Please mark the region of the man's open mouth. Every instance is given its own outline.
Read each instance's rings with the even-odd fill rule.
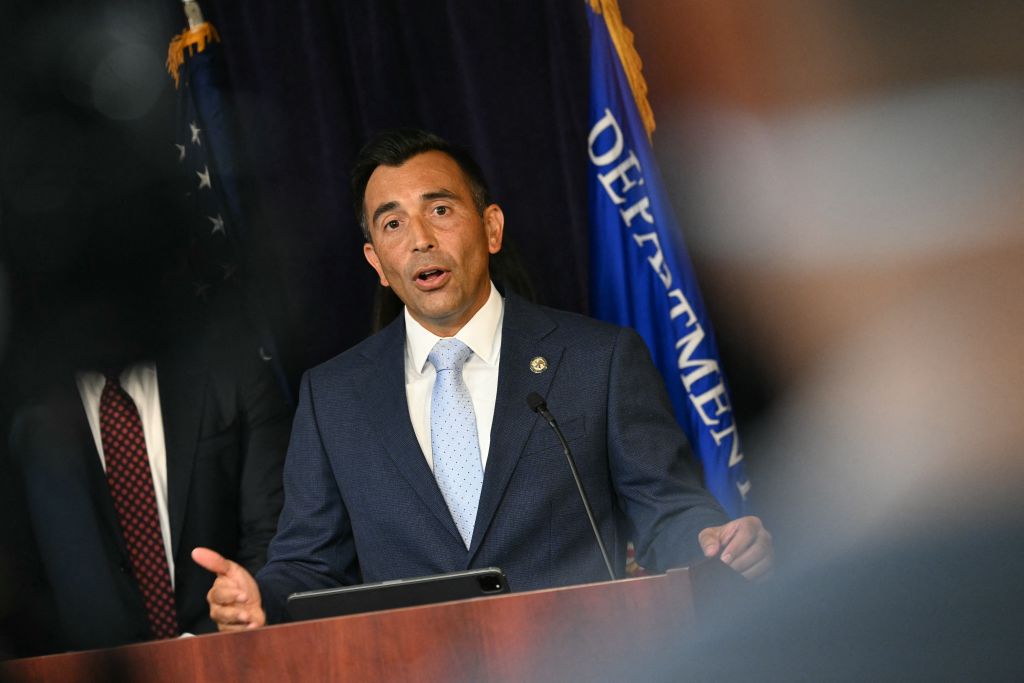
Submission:
[[[417,274],[416,279],[422,282],[427,283],[434,281],[443,276],[447,271],[438,268],[436,269],[427,269]]]

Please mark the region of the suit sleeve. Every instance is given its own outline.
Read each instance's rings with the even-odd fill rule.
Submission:
[[[662,378],[650,358],[646,345],[633,330],[621,329],[616,339],[610,365],[608,393],[608,444],[610,469],[619,504],[629,521],[639,563],[646,568],[662,570],[691,563],[703,557],[697,538],[702,529],[729,521],[726,513],[703,487],[692,465],[692,451],[674,415]]]
[[[253,354],[254,367],[243,375],[238,387],[239,403],[243,417],[244,460],[242,465],[239,500],[239,543],[237,561],[251,572],[255,572],[265,564],[268,545],[275,532],[283,502],[282,475],[285,454],[288,440],[290,411],[268,366]]]
[[[267,565],[256,576],[269,624],[284,621],[286,600],[290,593],[355,583],[360,581],[354,543],[349,518],[335,480],[317,422],[311,376],[307,372],[301,382],[299,403],[292,429],[284,475],[285,504],[280,519],[278,531],[270,546]]]

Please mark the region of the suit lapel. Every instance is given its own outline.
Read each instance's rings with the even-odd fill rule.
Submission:
[[[204,365],[192,366],[175,357],[167,357],[157,362],[157,374],[165,441],[168,488],[168,511],[172,544],[172,555],[177,563],[197,445],[201,418],[203,411],[207,376]]]
[[[532,391],[545,396],[556,373],[564,350],[564,346],[543,340],[555,327],[554,322],[541,315],[533,314],[525,302],[511,295],[507,300],[502,335],[498,384],[488,457],[469,556],[471,560],[477,551],[501,501],[509,481],[537,419],[527,405],[526,398]],[[539,372],[532,370],[531,361],[542,357],[546,362],[546,368]]]
[[[104,470],[96,446],[96,442],[91,429],[76,385],[73,381],[62,390],[60,400],[63,404],[57,411],[58,415],[65,416],[71,429],[73,449],[81,459],[80,465],[83,469],[89,497],[92,501],[98,519],[109,531],[107,537],[111,539],[122,558],[127,558],[127,549],[125,545],[119,519],[115,510]]]
[[[383,333],[378,352],[368,351],[366,355],[371,361],[371,366],[377,374],[375,378],[367,378],[366,386],[373,389],[367,400],[368,418],[373,421],[388,456],[425,505],[461,545],[462,540],[414,432],[409,414],[405,386],[405,335],[404,316],[400,316]]]

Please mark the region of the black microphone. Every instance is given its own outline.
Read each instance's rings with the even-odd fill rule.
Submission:
[[[616,578],[596,524],[592,509],[582,484],[577,468],[566,440],[553,416],[547,408],[545,400],[535,392],[531,392],[527,397],[527,403],[531,410],[539,414],[552,428],[561,444],[578,491],[603,560],[611,580],[615,580]]]

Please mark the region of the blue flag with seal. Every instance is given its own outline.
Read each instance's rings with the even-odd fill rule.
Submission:
[[[591,39],[591,65],[588,148],[591,310],[596,317],[637,330],[646,342],[664,379],[677,417],[703,467],[705,485],[733,517],[744,515],[750,484],[744,472],[743,457],[734,417],[713,334],[686,249],[657,168],[649,136],[654,124],[630,31],[624,26],[615,0],[586,0]]]

